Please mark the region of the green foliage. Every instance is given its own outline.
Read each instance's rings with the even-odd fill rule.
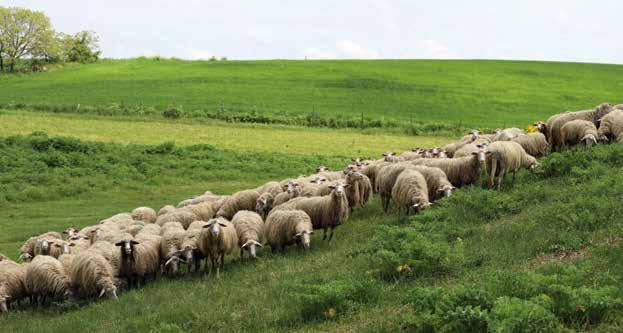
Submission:
[[[493,332],[559,332],[564,331],[560,323],[552,313],[543,307],[530,301],[506,297],[502,297],[496,301],[489,320],[489,330]]]
[[[182,111],[176,107],[175,106],[171,106],[164,111],[163,110],[163,115],[165,118],[176,119],[180,118],[182,115]]]
[[[61,51],[63,54],[63,60],[65,61],[79,63],[92,63],[97,61],[101,53],[98,48],[99,38],[95,32],[89,31],[81,31],[71,35],[62,34],[59,38],[61,45]]]

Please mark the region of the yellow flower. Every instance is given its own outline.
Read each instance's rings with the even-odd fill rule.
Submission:
[[[336,313],[336,310],[333,308],[329,308],[325,311],[325,315],[327,318],[331,318],[335,317]]]

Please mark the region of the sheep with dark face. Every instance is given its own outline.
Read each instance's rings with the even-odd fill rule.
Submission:
[[[231,253],[238,243],[238,237],[235,228],[232,223],[221,217],[208,221],[208,224],[204,226],[200,236],[199,246],[201,250],[206,256],[206,270],[211,274],[212,270],[216,268],[217,279],[221,268],[224,268],[224,261],[225,255]],[[208,260],[210,260],[211,265],[208,267]]]
[[[155,278],[161,261],[159,250],[162,237],[146,233],[138,234],[135,239],[127,239],[114,244],[120,248],[121,265],[119,275],[127,279],[129,287],[135,286],[140,287],[140,284],[145,282],[147,276],[151,276]]]

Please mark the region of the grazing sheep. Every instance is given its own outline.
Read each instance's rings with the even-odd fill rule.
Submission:
[[[510,141],[500,141],[492,143],[488,148],[487,157],[487,169],[490,176],[489,187],[494,187],[494,177],[498,175],[497,185],[499,190],[501,187],[501,183],[508,171],[513,173],[513,185],[515,181],[516,172],[522,167],[531,169],[537,166],[538,164],[535,158],[527,154],[523,148],[518,143]]]
[[[354,172],[353,175],[347,175],[347,182],[353,184],[357,189],[356,191],[346,192],[349,193],[358,193],[358,197],[355,198],[355,205],[352,207],[364,207],[371,200],[373,193],[373,189],[371,181],[367,176],[360,172]],[[349,176],[352,178],[348,179]]]
[[[214,211],[211,204],[209,203],[201,203],[193,205],[188,205],[183,208],[181,208],[181,210],[185,210],[194,213],[198,220],[206,221],[214,217]],[[195,221],[191,221],[191,223],[193,222]]]
[[[188,266],[186,273],[189,274],[194,263],[195,272],[199,271],[201,260],[205,257],[199,248],[199,239],[203,226],[207,225],[208,223],[204,221],[194,221],[185,232],[181,247],[183,254]]]
[[[24,283],[27,292],[31,297],[31,299],[41,304],[45,304],[48,297],[52,299],[67,299],[71,294],[70,290],[71,286],[69,277],[65,272],[63,265],[55,258],[45,255],[39,255],[34,258],[30,264],[26,267],[26,271]]]
[[[193,211],[183,208],[181,209],[176,209],[158,217],[155,223],[161,226],[168,222],[177,222],[181,223],[185,230],[191,223],[199,219],[197,215]]]
[[[275,181],[271,181],[255,189],[260,195],[265,194],[269,194],[273,196],[273,197],[277,195],[282,192],[283,192],[283,189],[280,183]]]
[[[0,261],[0,312],[7,312],[10,305],[14,302],[19,302],[26,297],[25,280],[25,276],[26,270],[25,265],[21,265],[5,257],[6,258]]]
[[[24,243],[20,249],[20,260],[27,262],[33,259],[35,255],[35,248],[40,240],[45,239],[49,241],[56,239],[62,239],[62,235],[57,232],[46,232],[46,233],[36,236],[31,237]]]
[[[417,171],[421,173],[425,178],[428,190],[428,195],[429,201],[434,201],[439,199],[443,197],[450,197],[455,188],[448,179],[445,173],[440,169],[436,167],[430,167],[423,165],[415,165],[412,169]]]
[[[219,277],[220,268],[224,268],[224,261],[225,255],[231,253],[238,243],[238,238],[235,228],[232,223],[221,217],[208,221],[208,224],[204,226],[200,236],[199,247],[206,257],[206,271],[208,268],[208,259],[212,263],[209,267],[209,275],[216,266],[217,278]]]
[[[485,150],[489,143],[488,141],[480,140],[477,141],[479,142],[470,143],[465,145],[454,153],[453,158],[458,158],[467,156],[471,156],[474,152],[477,153],[482,150]]]
[[[273,252],[280,251],[284,251],[287,246],[295,244],[301,244],[306,251],[310,248],[311,236],[313,233],[313,226],[310,217],[304,211],[298,210],[293,210],[289,211],[276,211],[271,213],[266,220],[265,230],[267,241]]]
[[[118,276],[118,273],[120,269],[121,261],[118,249],[112,243],[105,241],[96,241],[87,251],[94,251],[102,255],[110,264],[113,270],[114,276]]]
[[[561,128],[568,122],[574,120],[586,120],[592,122],[596,125],[600,119],[601,119],[613,109],[611,105],[607,103],[601,103],[599,106],[592,110],[588,110],[572,112],[567,112],[555,115],[549,118],[546,124],[548,135],[547,135],[552,151],[558,151],[562,146]]]
[[[160,270],[161,274],[176,275],[179,273],[179,264],[185,262],[183,257],[182,244],[186,233],[184,229],[180,228],[170,228],[164,228],[160,245],[160,256],[162,259]]]
[[[598,134],[596,126],[593,122],[584,120],[572,120],[564,124],[561,129],[561,147],[573,146],[582,143],[588,148],[597,143]]]
[[[241,210],[249,210],[251,211],[255,209],[256,203],[259,196],[258,192],[254,190],[244,190],[236,193],[227,199],[223,204],[216,214],[217,217],[223,217],[229,220],[235,215],[235,213]]]
[[[330,186],[332,191],[330,195],[319,197],[301,197],[293,199],[281,205],[274,208],[269,215],[278,210],[301,210],[308,214],[311,219],[314,229],[324,229],[323,241],[327,238],[327,230],[330,230],[329,242],[332,238],[334,229],[346,221],[349,215],[349,209],[345,191],[350,185],[342,185],[341,183],[335,186]]]
[[[510,141],[519,136],[525,133],[522,130],[518,128],[508,128],[506,129],[498,129],[496,130],[492,140],[493,142],[500,141]]]
[[[160,231],[160,235],[163,235],[168,232],[172,229],[182,231],[184,231],[184,228],[182,224],[178,222],[167,222],[161,227]]]
[[[616,139],[618,143],[623,143],[623,105],[617,105],[617,107],[621,106],[621,108],[613,111],[608,114],[601,119],[598,134],[600,138],[606,138],[610,140]]]
[[[461,140],[445,145],[442,150],[445,152],[448,157],[453,158],[455,153],[465,146],[475,141],[481,137],[480,131],[476,130],[472,130],[468,135],[464,136]]]
[[[146,223],[155,223],[157,216],[157,214],[154,209],[147,207],[138,207],[131,212],[131,216],[133,220],[138,221],[142,221]]]
[[[438,159],[421,159],[410,162],[415,165],[423,165],[431,167],[436,167],[442,170],[446,175],[448,179],[454,187],[459,187],[477,182],[480,176],[482,166],[485,164],[485,151],[473,152],[472,155],[458,158]]]
[[[541,121],[539,121],[532,124],[537,128],[538,132],[539,132],[545,136],[547,142],[549,143],[549,133],[548,129],[547,124]]]
[[[391,196],[392,190],[399,174],[406,169],[411,168],[416,161],[425,160],[424,158],[416,160],[409,162],[405,162],[393,164],[384,167],[378,172],[376,185],[381,201],[384,212],[388,212]]]
[[[542,157],[547,154],[547,150],[548,144],[545,135],[539,132],[535,132],[533,133],[523,134],[516,137],[511,140],[521,145],[528,154],[535,157]]]
[[[176,207],[172,205],[165,205],[159,210],[157,216],[159,217],[175,210],[176,210]]]
[[[376,186],[376,180],[378,172],[384,167],[390,164],[389,162],[386,162],[382,160],[378,161],[374,161],[365,166],[361,172],[362,172],[362,174],[368,177],[373,187],[373,191],[376,192],[377,187]]]
[[[114,244],[120,248],[120,253],[121,263],[119,275],[126,278],[130,287],[135,285],[140,287],[141,282],[145,283],[146,276],[151,275],[154,279],[159,269],[160,261],[160,257],[159,253],[161,240],[160,236],[148,234],[142,234],[138,237],[122,241]]]
[[[117,299],[117,288],[114,282],[114,270],[109,261],[99,252],[95,250],[90,249],[77,254],[74,258],[71,264],[70,277],[72,284],[74,295],[83,298],[105,297]]]
[[[259,213],[264,218],[267,214],[272,208],[274,203],[274,199],[273,195],[269,192],[265,192],[259,196],[256,202],[255,212]]]
[[[249,211],[239,211],[234,216],[231,222],[234,226],[238,237],[238,244],[240,248],[240,257],[242,261],[243,259],[244,250],[247,250],[252,258],[256,259],[256,247],[262,247],[262,243],[264,236],[264,227],[262,217],[257,213]]]
[[[406,215],[409,215],[411,209],[414,209],[418,213],[430,205],[429,200],[427,184],[423,175],[418,171],[411,169],[406,169],[399,174],[393,187],[391,196],[398,210],[406,207]]]
[[[273,207],[280,205],[288,201],[301,195],[301,189],[298,183],[292,181],[288,181],[288,182],[284,187],[284,191],[276,196],[273,202]]]

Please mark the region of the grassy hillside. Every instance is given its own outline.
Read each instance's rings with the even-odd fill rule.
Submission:
[[[437,61],[415,60],[353,61],[233,61],[219,62],[136,59],[132,60],[110,60],[91,65],[72,67],[34,75],[0,76],[0,104],[18,106],[44,105],[46,110],[114,114],[136,113],[161,115],[168,106],[175,105],[185,116],[204,117],[253,122],[272,122],[340,127],[356,127],[401,126],[408,122],[448,126],[452,124],[475,127],[524,126],[528,123],[561,111],[589,108],[603,101],[623,101],[623,66],[588,64],[499,61]],[[421,128],[420,132],[432,132],[439,128]]]
[[[2,332],[50,332],[74,330],[111,331],[198,332],[207,330],[246,331],[251,327],[265,331],[338,331],[381,332],[442,330],[455,332],[492,331],[617,331],[623,329],[623,260],[623,251],[619,241],[623,238],[623,208],[615,198],[623,197],[623,145],[601,146],[589,151],[570,151],[545,158],[538,173],[521,172],[515,188],[506,183],[501,193],[474,186],[459,190],[456,195],[414,218],[382,214],[377,200],[355,213],[345,225],[338,228],[335,241],[328,245],[315,236],[310,254],[293,250],[282,256],[264,251],[256,263],[239,263],[235,255],[228,258],[228,266],[220,280],[202,278],[162,279],[143,288],[122,294],[118,303],[107,301],[89,304],[66,303],[37,310],[25,304],[17,311],[0,317]],[[339,158],[272,154],[242,155],[208,146],[132,145],[97,143],[39,135],[1,139],[3,175],[2,184],[30,183],[35,189],[89,186],[89,191],[76,197],[72,192],[54,191],[54,196],[9,198],[0,213],[0,251],[15,257],[19,244],[31,234],[76,224],[83,227],[109,215],[143,205],[158,207],[210,189],[225,194],[293,174],[306,173],[319,161],[335,167],[347,162]]]

